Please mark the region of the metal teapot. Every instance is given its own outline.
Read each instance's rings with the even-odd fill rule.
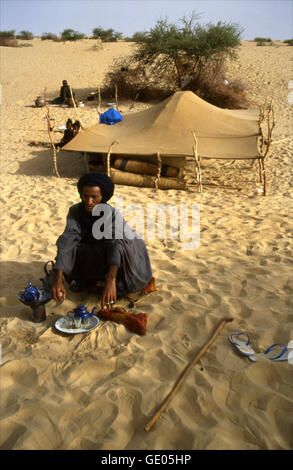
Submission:
[[[33,286],[32,285],[31,281],[29,281],[28,287],[24,289],[23,298],[27,301],[37,301],[39,300],[40,294],[37,288]]]
[[[73,310],[74,314],[74,318],[81,318],[83,322],[84,321],[88,318],[93,316],[94,312],[96,309],[96,307],[93,307],[92,311],[90,314],[87,310],[85,306],[81,304],[82,305],[80,305],[74,309]]]

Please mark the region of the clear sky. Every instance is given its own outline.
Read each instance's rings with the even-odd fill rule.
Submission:
[[[188,16],[193,11],[200,15],[199,22],[203,24],[219,22],[236,23],[244,29],[242,39],[251,40],[258,36],[281,40],[293,38],[293,0],[184,0],[0,0],[0,30],[15,30],[17,34],[22,30],[31,31],[35,36],[40,36],[45,32],[51,32],[58,35],[65,29],[70,28],[90,36],[93,29],[99,26],[106,29],[110,28],[123,33],[123,36],[131,36],[134,32],[147,30],[154,26],[158,19],[167,17],[170,22],[175,22],[184,15]]]

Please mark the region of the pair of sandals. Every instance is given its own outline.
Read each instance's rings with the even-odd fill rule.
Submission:
[[[285,344],[281,344],[277,343],[269,347],[265,352],[261,353],[256,353],[250,345],[250,338],[248,334],[244,333],[234,333],[229,336],[229,340],[232,344],[242,355],[246,356],[253,362],[263,361],[267,360],[276,361],[288,361],[288,348]]]

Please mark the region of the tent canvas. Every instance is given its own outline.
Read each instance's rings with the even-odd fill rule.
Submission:
[[[111,148],[112,155],[135,155],[136,160],[140,158],[145,160],[145,156],[152,156],[151,161],[156,161],[156,154],[160,154],[162,163],[180,167],[184,167],[185,157],[194,155],[194,134],[197,140],[197,152],[199,157],[227,159],[254,159],[260,157],[258,142],[260,132],[259,117],[261,113],[257,110],[231,110],[219,108],[206,102],[190,91],[179,91],[163,101],[149,108],[139,112],[124,114],[124,120],[112,126],[100,123],[82,130],[77,136],[64,146],[62,150],[90,153],[108,153]]]

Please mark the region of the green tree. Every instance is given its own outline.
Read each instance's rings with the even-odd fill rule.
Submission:
[[[72,29],[65,29],[61,34],[61,41],[74,41],[79,40],[84,38],[86,36],[82,33],[80,33]]]
[[[122,33],[118,32],[115,32],[112,28],[108,29],[103,29],[102,27],[98,27],[93,29],[93,38],[95,39],[99,39],[99,38],[104,42],[114,42],[118,40],[116,39],[121,39],[122,37]]]
[[[1,38],[5,38],[14,39],[15,37],[15,30],[11,30],[7,31],[0,31],[0,36]]]
[[[199,81],[202,73],[207,66],[213,62],[220,61],[228,57],[232,58],[236,58],[236,49],[240,44],[240,36],[242,32],[238,25],[219,22],[215,25],[210,23],[204,26],[196,22],[198,17],[193,13],[189,18],[182,18],[179,25],[169,23],[166,19],[158,21],[155,27],[146,32],[136,34],[136,40],[138,47],[132,59],[138,64],[145,67],[159,79],[167,78],[173,77],[174,87],[181,87],[184,81],[191,77],[194,81]]]
[[[32,40],[33,38],[34,37],[32,32],[23,30],[15,37],[18,39],[28,40]]]

